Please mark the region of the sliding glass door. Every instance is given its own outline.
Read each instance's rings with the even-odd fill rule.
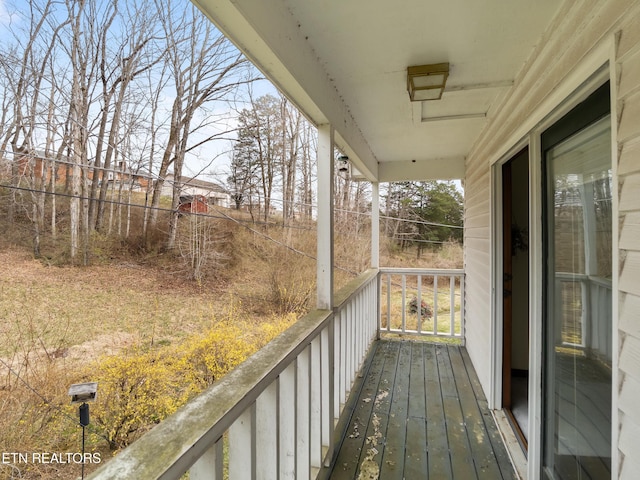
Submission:
[[[545,184],[544,208],[545,288],[543,414],[543,470],[547,478],[567,480],[580,479],[605,479],[611,477],[611,412],[612,316],[611,311],[612,245],[612,200],[611,135],[608,85],[604,85],[584,102],[544,133],[542,137]]]

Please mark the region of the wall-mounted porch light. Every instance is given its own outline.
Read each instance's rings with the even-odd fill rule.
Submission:
[[[348,161],[349,163],[349,157],[345,155],[340,155],[338,158],[338,171],[341,172],[348,172],[349,170]]]
[[[437,100],[441,98],[444,90],[449,71],[449,63],[436,64],[416,66],[411,66],[407,68],[407,88],[411,101]]]

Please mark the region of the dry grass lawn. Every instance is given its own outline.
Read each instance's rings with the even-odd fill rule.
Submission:
[[[207,320],[224,312],[231,300],[219,291],[201,288],[174,275],[157,269],[145,268],[128,263],[83,268],[46,266],[18,248],[0,250],[0,262],[3,266],[3,274],[0,279],[0,355],[5,358],[32,349],[41,349],[53,356],[66,356],[81,347],[83,355],[95,356],[130,343],[135,340],[151,344],[172,341],[203,327]]]

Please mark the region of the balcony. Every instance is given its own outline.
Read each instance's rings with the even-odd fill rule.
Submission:
[[[187,471],[191,480],[212,479],[326,479],[393,478],[438,478],[515,478],[512,468],[463,343],[464,321],[463,270],[373,269],[365,272],[336,294],[334,310],[314,310],[236,369],[92,474],[91,479],[136,478],[178,479]],[[422,341],[430,337],[445,341],[436,344]]]

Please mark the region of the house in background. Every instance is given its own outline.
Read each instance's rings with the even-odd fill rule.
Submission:
[[[179,197],[178,211],[180,214],[193,213],[208,213],[208,200],[205,196],[201,195],[185,195]]]
[[[371,317],[379,318],[381,308],[378,247],[378,187],[381,182],[460,178],[465,188],[464,247],[464,340],[469,356],[520,477],[529,479],[640,478],[640,405],[640,41],[640,3],[633,0],[488,0],[484,2],[389,1],[193,0],[204,12],[318,128],[318,309],[257,357],[266,370],[244,369],[245,381],[212,389],[107,466],[96,478],[133,468],[164,473],[175,479],[191,467],[192,478],[222,478],[222,434],[228,430],[230,472],[249,472],[237,478],[256,478],[256,460],[264,448],[275,449],[275,467],[283,478],[315,478],[334,463],[333,429],[351,385],[352,349],[375,340],[376,333],[359,327]],[[335,145],[349,158],[352,174],[372,183],[372,269],[348,295],[334,293],[332,199]],[[264,409],[272,412],[280,440],[262,443],[265,434]],[[203,419],[188,434],[176,426],[195,415]],[[162,445],[168,461],[154,462],[154,446]]]
[[[73,164],[69,158],[65,157],[59,160],[47,158],[43,152],[16,154],[0,158],[0,178],[9,179],[13,176],[18,176],[13,180],[28,179],[40,180],[44,177],[48,185],[51,181],[51,176],[55,174],[55,184],[59,186],[67,184],[72,174]],[[118,186],[135,191],[141,191],[147,188],[153,178],[149,175],[139,171],[133,171],[125,161],[119,161],[116,167],[108,169],[101,167],[96,169],[94,163],[90,162],[86,168],[88,181],[92,181],[97,170],[101,182],[106,181],[111,185]]]
[[[180,197],[195,196],[204,196],[207,200],[207,204],[228,208],[230,207],[230,194],[222,187],[216,183],[203,180],[197,178],[185,177],[181,177]],[[165,178],[162,189],[162,195],[169,196],[173,195],[174,181],[174,174],[168,173]]]

